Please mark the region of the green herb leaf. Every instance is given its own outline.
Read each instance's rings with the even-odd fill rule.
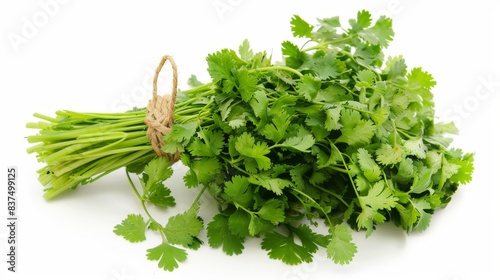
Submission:
[[[195,205],[186,211],[180,214],[170,217],[166,225],[163,230],[164,233],[169,242],[169,243],[181,245],[185,247],[189,247],[195,240],[194,238],[198,235],[203,228],[203,221],[198,217],[199,205]]]
[[[357,251],[357,247],[352,241],[352,236],[349,230],[343,223],[334,227],[332,234],[332,239],[328,244],[326,250],[328,258],[332,259],[335,263],[343,265],[349,263],[353,258]]]
[[[115,226],[114,233],[121,236],[132,243],[145,241],[146,239],[145,233],[147,225],[142,216],[138,214],[131,214],[126,217],[120,224]]]
[[[163,243],[158,246],[147,250],[147,256],[146,254],[148,260],[154,260],[158,261],[158,267],[168,271],[172,271],[177,268],[180,262],[184,262],[187,258],[187,254],[185,250],[172,246],[166,243]]]
[[[208,242],[211,247],[216,248],[222,246],[222,250],[228,255],[237,255],[241,254],[244,247],[243,244],[243,238],[239,236],[232,233],[229,227],[228,220],[226,217],[221,214],[218,214],[213,217],[213,219],[207,226],[207,232]]]

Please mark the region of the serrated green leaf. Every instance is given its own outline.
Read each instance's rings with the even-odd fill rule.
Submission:
[[[410,189],[410,193],[420,194],[426,191],[430,188],[432,183],[431,178],[432,174],[433,174],[432,170],[428,168],[425,166],[420,166],[419,168],[418,166],[417,176],[415,176],[412,185]]]
[[[238,91],[241,95],[242,99],[246,102],[249,102],[252,98],[254,94],[254,93],[257,89],[257,78],[254,73],[250,73],[248,69],[244,68],[241,68],[237,73],[237,80],[238,82],[237,87]]]
[[[271,123],[266,124],[262,132],[263,135],[268,139],[273,141],[277,143],[282,140],[286,133],[286,131],[290,123],[290,117],[288,114],[284,113],[270,119],[273,122]]]
[[[355,19],[350,19],[349,22],[350,26],[351,24],[351,29],[353,32],[357,32],[361,30],[370,26],[371,24],[371,15],[368,11],[364,10],[357,12],[357,18]]]
[[[450,163],[460,166],[457,172],[450,177],[450,181],[452,182],[456,182],[461,184],[465,184],[471,181],[472,179],[472,174],[474,170],[474,158],[472,153],[466,153],[465,155],[458,157],[450,159],[449,160]]]
[[[258,235],[266,233],[272,230],[275,226],[270,222],[259,217],[255,215],[251,215],[249,224],[248,228],[250,236],[258,236]]]
[[[252,174],[256,172],[253,164],[254,162],[259,170],[268,170],[271,166],[271,160],[264,155],[270,154],[270,149],[265,143],[261,142],[256,143],[254,137],[248,133],[244,131],[237,139],[235,144],[235,148],[241,155],[245,157],[245,164],[247,168],[251,170]]]
[[[253,96],[253,98],[249,103],[252,108],[255,115],[255,116],[259,118],[267,121],[267,114],[268,104],[269,102],[265,91],[261,90],[256,90]]]
[[[403,146],[407,154],[415,156],[420,159],[425,159],[426,155],[426,147],[424,143],[423,142],[422,138],[414,138],[404,141],[404,142]]]
[[[246,38],[239,47],[238,50],[238,52],[242,60],[249,61],[253,58],[254,55],[252,49],[250,48],[250,44],[248,40]]]
[[[147,256],[146,254],[148,260],[154,260],[158,261],[158,267],[168,271],[172,271],[177,268],[179,263],[185,261],[187,258],[187,254],[185,250],[172,246],[166,243],[163,243],[158,246],[147,250]]]
[[[340,107],[331,108],[326,110],[326,114],[325,127],[328,131],[334,130],[338,130],[342,128],[342,124],[340,122],[340,116],[342,108],[342,107],[338,106]]]
[[[430,223],[431,219],[431,213],[430,213],[425,210],[431,210],[431,205],[426,201],[422,199],[421,199],[413,203],[415,208],[419,213],[419,217],[417,222],[413,228],[419,232],[422,232],[427,229]]]
[[[144,168],[144,172],[147,176],[143,176],[143,180],[145,183],[145,189],[147,190],[153,185],[159,182],[162,182],[169,178],[173,174],[173,170],[171,168],[171,164],[169,159],[165,157],[156,157],[147,164]]]
[[[242,238],[247,236],[250,235],[249,230],[250,218],[251,220],[250,214],[241,208],[238,208],[235,212],[230,215],[228,219],[228,226],[231,233]]]
[[[336,263],[342,265],[350,263],[357,251],[357,247],[352,241],[352,236],[349,230],[345,224],[341,224],[334,227],[332,234],[332,239],[328,244],[326,249],[327,257],[331,259]]]
[[[314,137],[312,135],[308,134],[307,135],[290,137],[286,139],[280,144],[274,146],[276,146],[284,148],[296,150],[301,152],[306,153],[310,152],[310,148],[314,145],[315,141]]]
[[[399,212],[400,218],[401,227],[406,230],[410,230],[413,226],[417,221],[419,217],[419,213],[411,203],[404,205],[402,205],[398,203],[396,206],[397,211]]]
[[[231,81],[234,85],[232,71],[238,68],[242,65],[241,62],[238,62],[239,58],[233,50],[223,49],[223,50],[207,55],[208,72],[214,81],[220,81],[225,79]]]
[[[237,175],[231,178],[231,181],[226,181],[225,184],[224,192],[230,200],[227,202],[232,202],[244,207],[249,207],[253,200],[253,192],[251,188],[250,189],[250,184],[249,180],[245,177]]]
[[[228,219],[221,214],[218,214],[213,217],[213,219],[207,226],[207,236],[209,245],[213,248],[216,248],[222,246],[222,250],[228,255],[237,255],[241,254],[244,248],[243,242],[244,240],[243,238],[232,233],[229,227]]]
[[[129,214],[126,219],[122,220],[121,224],[116,225],[114,229],[114,233],[121,236],[125,239],[133,243],[137,242],[141,242],[146,240],[145,232],[147,227],[147,223],[145,222],[143,217],[139,214]]]
[[[376,210],[383,209],[389,209],[395,207],[398,200],[397,196],[394,196],[390,188],[385,186],[385,182],[382,180],[373,185],[373,186],[368,192],[367,196],[361,196],[360,199],[364,204],[369,205],[372,209]]]
[[[171,191],[161,182],[157,182],[157,183],[151,186],[145,194],[144,196],[145,200],[155,205],[156,206],[164,208],[168,207],[172,207],[176,205],[175,198],[171,195]]]
[[[416,68],[413,68],[407,76],[408,83],[407,86],[409,92],[419,94],[422,98],[422,102],[424,106],[429,106],[434,107],[433,95],[430,89],[435,86],[436,82],[432,76],[432,75],[424,71],[419,67]]]
[[[297,85],[297,92],[305,98],[306,100],[311,101],[315,99],[321,87],[321,79],[317,77],[314,77],[310,75],[304,75],[301,80],[301,81],[302,82]]]
[[[392,20],[384,16],[381,16],[372,27],[359,31],[359,36],[360,36],[369,43],[373,45],[379,45],[382,47],[387,47],[389,42],[393,39],[394,33],[392,27]]]
[[[379,180],[381,175],[381,170],[379,166],[373,159],[371,155],[367,150],[363,148],[359,148],[357,154],[358,164],[359,164],[364,175],[369,182],[374,182]]]
[[[301,67],[302,65],[306,60],[308,56],[306,53],[301,51],[298,46],[289,41],[285,41],[283,42],[282,43],[282,48],[281,48],[283,56],[285,56],[285,61],[287,66],[297,69]]]
[[[378,162],[384,165],[393,165],[398,163],[404,159],[405,158],[405,154],[403,148],[396,144],[392,146],[388,144],[382,144],[376,151],[376,158]]]
[[[195,205],[184,212],[170,217],[163,231],[169,243],[174,244],[181,245],[185,247],[189,247],[193,243],[194,239],[200,232],[203,228],[203,221],[198,217],[199,205]]]
[[[187,179],[189,183],[188,186],[196,186],[199,184],[205,184],[211,182],[214,178],[215,175],[219,174],[221,166],[217,158],[213,157],[205,157],[194,161],[189,165],[190,169],[185,176],[185,183]]]
[[[172,126],[172,130],[166,134],[165,135],[164,137],[165,145],[170,145],[176,143],[178,143],[182,145],[186,145],[193,136],[195,133],[198,126],[198,122],[189,122],[187,123],[177,123]]]
[[[263,174],[252,174],[248,179],[250,183],[258,185],[263,187],[268,190],[273,192],[277,195],[281,195],[283,193],[283,189],[292,185],[292,182],[288,180],[279,178],[273,178],[267,175]]]
[[[203,85],[203,83],[199,81],[197,77],[196,76],[192,74],[188,79],[187,84],[191,87],[195,87]]]
[[[293,239],[293,235],[286,236],[281,234],[277,232],[272,232],[267,234],[266,234],[262,241],[261,245],[262,249],[268,251],[268,256],[272,259],[280,260],[285,263],[290,265],[294,265],[299,264],[303,262],[312,262],[312,252],[305,247],[299,245],[295,243]]]
[[[277,199],[270,199],[265,202],[261,207],[257,213],[257,214],[261,218],[265,220],[269,221],[274,224],[277,224],[283,222],[285,218],[284,205],[282,201]]]
[[[311,33],[313,29],[313,26],[305,21],[299,16],[295,14],[292,18],[290,23],[291,25],[292,32],[295,37],[307,37],[307,38],[311,37]]]
[[[374,136],[376,128],[371,120],[367,120],[361,119],[361,116],[359,112],[349,109],[345,109],[347,110],[343,110],[340,118],[340,122],[343,126],[340,130],[342,135],[335,141],[338,142],[345,143],[349,145],[355,146],[360,145],[367,144],[371,142],[371,138]]]
[[[221,131],[215,130],[201,129],[198,134],[198,137],[193,138],[187,148],[193,156],[210,157],[219,155],[225,143],[224,139],[224,135]]]

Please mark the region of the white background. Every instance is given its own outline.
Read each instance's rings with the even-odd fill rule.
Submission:
[[[397,0],[373,1],[265,1],[261,0],[149,1],[82,1],[30,0],[26,1],[1,1],[0,8],[0,80],[2,134],[1,174],[4,187],[7,166],[18,166],[18,274],[6,273],[7,236],[5,187],[0,191],[0,264],[0,279],[69,279],[137,280],[142,279],[185,279],[198,276],[227,279],[417,279],[441,280],[500,279],[500,222],[498,166],[499,150],[498,140],[500,93],[499,45],[498,34],[500,6],[494,1],[411,1]],[[159,244],[158,236],[150,236],[146,243],[132,244],[113,234],[113,227],[130,213],[142,213],[138,202],[128,185],[123,172],[119,171],[62,198],[48,202],[42,198],[43,190],[36,177],[36,170],[41,167],[34,155],[27,155],[25,136],[34,132],[24,128],[34,112],[50,115],[57,109],[106,112],[127,110],[135,106],[145,106],[151,91],[152,72],[163,54],[172,54],[179,67],[179,87],[183,88],[189,75],[196,74],[203,81],[207,80],[205,55],[221,48],[236,48],[246,37],[255,51],[265,50],[280,60],[280,41],[292,39],[288,22],[294,13],[313,23],[316,18],[339,16],[344,22],[365,8],[375,15],[385,14],[392,18],[396,35],[387,53],[391,55],[402,54],[410,67],[420,66],[434,75],[438,83],[434,90],[437,114],[441,120],[455,120],[461,131],[453,145],[475,153],[476,169],[473,182],[460,188],[447,208],[435,214],[428,230],[421,234],[408,235],[391,225],[380,226],[368,240],[361,232],[353,235],[359,251],[351,265],[339,266],[327,259],[321,250],[313,263],[291,267],[269,259],[259,245],[259,240],[248,240],[243,255],[230,257],[206,244],[200,249],[189,253],[188,260],[172,273],[158,269],[155,262],[146,260],[145,250]],[[175,176],[168,182],[176,191],[179,212],[189,205],[193,194],[182,185],[183,166],[176,166]],[[208,197],[203,197],[203,215],[209,218],[215,207]],[[168,72],[162,82],[168,81]]]

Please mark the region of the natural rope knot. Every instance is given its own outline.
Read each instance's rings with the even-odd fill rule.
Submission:
[[[177,67],[171,56],[165,55],[160,62],[156,70],[153,82],[153,98],[148,102],[145,121],[144,121],[148,128],[146,133],[154,150],[158,156],[168,157],[171,161],[173,163],[179,160],[180,153],[170,154],[165,152],[161,149],[165,143],[163,137],[166,133],[170,132],[174,122],[174,109],[177,92]],[[173,75],[172,93],[169,95],[159,96],[157,93],[157,82],[159,74],[166,61],[169,61],[172,67]]]

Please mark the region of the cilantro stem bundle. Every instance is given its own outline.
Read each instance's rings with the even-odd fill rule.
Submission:
[[[359,248],[352,241],[351,230],[365,231],[367,237],[382,223],[391,222],[409,233],[426,229],[435,210],[446,206],[459,186],[472,181],[473,155],[451,147],[452,139],[446,135],[457,132],[454,125],[435,122],[432,88],[436,83],[431,75],[420,68],[408,69],[403,56],[384,57],[383,51],[393,38],[392,21],[383,16],[373,23],[369,11],[360,11],[355,18],[348,21],[349,28],[343,28],[338,17],[320,19],[315,27],[296,15],[291,19],[291,30],[302,46],[287,40],[282,43],[283,61],[273,63],[265,52],[254,53],[246,40],[237,50],[224,49],[207,56],[208,71],[212,80],[204,85],[193,76],[189,81],[193,88],[179,93],[175,107],[174,125],[164,136],[163,153],[180,155],[180,161],[189,168],[184,177],[185,187],[200,189],[191,207],[184,212],[173,216],[164,224],[153,218],[147,208],[152,205],[164,208],[174,207],[175,199],[164,182],[173,174],[170,161],[155,154],[146,136],[145,109],[116,114],[97,114],[60,111],[55,118],[38,115],[44,122],[28,125],[40,130],[40,134],[28,137],[29,142],[41,144],[30,148],[47,166],[39,171],[41,184],[49,186],[45,198],[52,198],[71,188],[87,183],[124,166],[133,191],[140,201],[146,215],[132,214],[115,227],[115,233],[132,242],[145,241],[145,230],[158,231],[162,241],[159,246],[147,250],[147,259],[158,261],[161,268],[173,271],[187,256],[186,250],[196,250],[203,242],[199,235],[206,223],[198,214],[201,194],[209,192],[220,211],[206,224],[208,245],[220,248],[228,255],[242,254],[245,238],[262,238],[261,246],[270,257],[291,265],[311,261],[321,246],[335,263],[348,264]],[[327,226],[327,234],[312,231],[321,221]],[[139,176],[140,188],[129,178],[132,172]]]

